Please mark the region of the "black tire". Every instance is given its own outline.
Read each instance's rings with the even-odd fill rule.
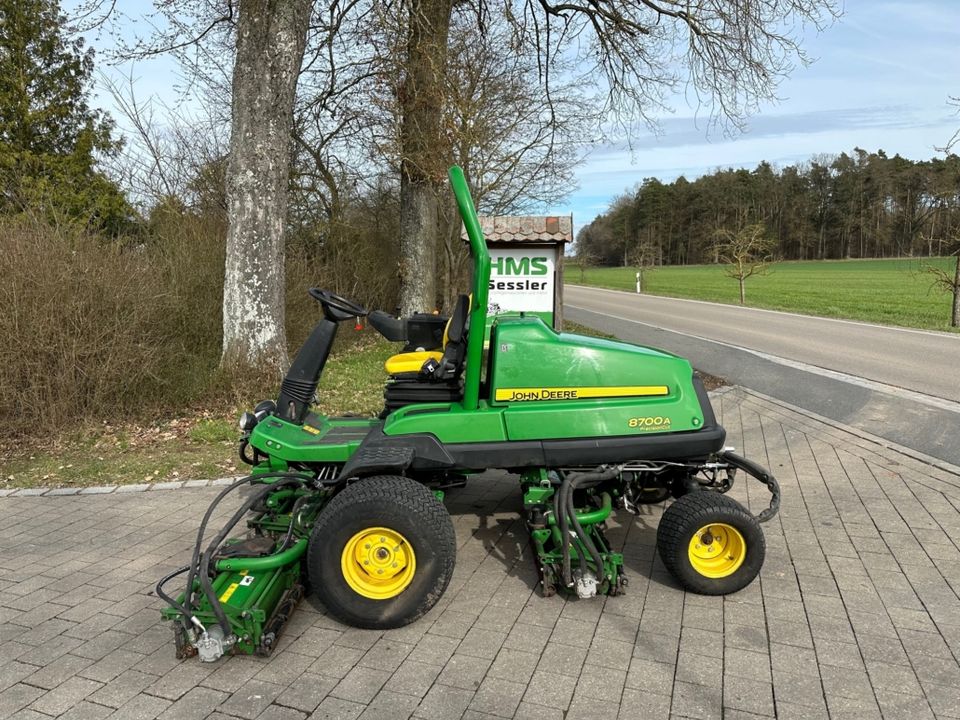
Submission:
[[[742,505],[727,496],[711,491],[693,491],[681,497],[668,507],[660,521],[657,533],[657,548],[664,565],[685,590],[707,595],[723,595],[741,590],[752,582],[761,569],[765,555],[765,539],[759,523]],[[738,532],[743,543],[742,563],[724,577],[712,577],[703,573],[694,566],[690,556],[691,542],[701,529],[713,524],[722,524],[733,528]]]
[[[307,557],[307,568],[311,587],[330,612],[345,623],[362,628],[385,629],[400,627],[418,619],[433,607],[443,594],[451,578],[455,564],[456,544],[452,522],[443,504],[422,484],[401,476],[373,476],[353,483],[336,495],[320,514],[312,531]],[[412,548],[415,559],[415,569],[409,584],[393,597],[382,599],[367,598],[349,585],[340,562],[348,543],[357,533],[376,527],[388,528],[402,535]]]

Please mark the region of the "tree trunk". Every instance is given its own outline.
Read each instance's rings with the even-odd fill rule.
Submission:
[[[284,239],[296,85],[303,57],[312,4],[310,0],[241,0],[238,11],[236,51],[232,92],[232,120],[229,159],[226,172],[226,190],[229,215],[223,307],[223,364],[274,365],[281,368],[287,362],[284,323]]]
[[[953,286],[953,300],[951,322],[951,327],[960,327],[960,250],[958,250],[956,259],[955,272]]]
[[[447,56],[447,43],[453,0],[408,0],[409,23],[405,64],[405,79],[400,96],[401,116],[400,138],[401,162],[400,214],[400,244],[401,312],[405,315],[420,311],[431,312],[436,306],[436,257],[439,217],[438,194],[444,183],[447,157],[443,150],[440,125],[443,93],[443,79]]]
[[[745,279],[742,277],[738,278],[739,282],[739,301],[741,305],[745,305]]]

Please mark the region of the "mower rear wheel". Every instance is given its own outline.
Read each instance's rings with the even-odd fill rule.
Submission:
[[[364,628],[385,629],[400,627],[420,618],[440,599],[448,584],[454,568],[456,547],[452,522],[443,504],[422,484],[401,476],[374,476],[354,482],[334,497],[321,513],[315,524],[308,549],[307,566],[311,586],[331,613],[348,624]]]
[[[759,522],[742,505],[731,498],[713,491],[704,490],[691,492],[681,497],[668,507],[660,521],[657,533],[657,547],[661,558],[668,570],[685,589],[701,594],[718,595],[733,593],[749,585],[760,571],[765,557],[765,540]]]

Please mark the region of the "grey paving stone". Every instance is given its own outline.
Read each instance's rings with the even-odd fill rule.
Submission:
[[[477,690],[470,704],[471,709],[498,716],[512,718],[527,688],[525,683],[515,682],[498,678],[486,678]]]
[[[355,666],[364,655],[364,651],[360,649],[334,645],[328,648],[309,668],[311,672],[329,677],[342,678]],[[289,650],[294,651],[297,646],[293,644]]]
[[[313,712],[322,701],[337,684],[339,680],[310,673],[304,673],[295,682],[291,684],[278,695],[275,702],[280,705],[297,709],[309,714]]]
[[[215,665],[209,663],[189,662],[184,662],[163,673],[161,677],[146,690],[151,694],[174,701],[178,699],[190,690],[200,684],[217,669]]]
[[[227,697],[227,693],[201,687],[194,687],[163,711],[159,716],[160,720],[202,720],[216,710]]]
[[[414,717],[423,718],[430,720],[457,720],[462,717],[474,696],[474,691],[444,685],[436,684],[428,692],[414,712]]]
[[[731,675],[767,682],[771,682],[771,660],[768,654],[748,650],[732,649],[724,654],[724,676]]]
[[[434,635],[427,633],[418,643],[408,656],[407,659],[431,665],[442,665],[446,663],[460,644],[460,640],[443,636]]]
[[[591,697],[581,696],[575,693],[569,708],[566,713],[565,720],[617,720],[619,713],[619,708],[618,704],[602,701]]]
[[[241,656],[235,656],[221,660],[217,663],[218,667],[210,674],[200,680],[202,686],[225,692],[232,693],[238,690],[249,680],[264,669],[262,664],[258,659]],[[142,668],[144,664],[139,664],[137,668]]]
[[[415,646],[409,643],[399,642],[388,637],[383,637],[378,640],[366,653],[360,660],[360,664],[372,668],[391,672],[395,671],[411,652]]]
[[[922,696],[911,694],[903,694],[891,691],[881,687],[877,687],[876,693],[879,706],[884,717],[889,718],[908,718],[912,720],[933,720],[935,716],[928,701]]]
[[[117,649],[106,655],[98,661],[83,668],[79,673],[83,677],[101,682],[109,682],[125,671],[131,668],[142,660],[144,656],[141,654],[121,649]]]
[[[26,677],[28,684],[48,690],[55,688],[68,679],[87,668],[93,661],[86,658],[82,658],[69,654],[64,654]]]
[[[72,677],[59,685],[54,689],[48,692],[31,704],[30,708],[55,717],[66,712],[72,707],[100,688],[103,684],[77,677]]]
[[[250,680],[223,702],[219,709],[224,713],[241,718],[252,720],[261,714],[280,694],[284,690],[284,686],[257,680]]]
[[[486,675],[491,663],[489,659],[455,653],[445,665],[437,680],[439,683],[469,690],[477,690]]]
[[[854,698],[838,695],[827,695],[828,710],[831,718],[838,717],[851,717],[869,719],[881,719],[882,715],[878,705],[873,697]]]
[[[252,677],[256,680],[286,686],[298,679],[314,662],[315,658],[298,654],[289,650],[276,652],[269,663]]]
[[[628,642],[606,638],[595,637],[587,655],[586,661],[591,664],[618,670],[627,670],[630,666],[635,646],[633,642]]]
[[[775,669],[773,675],[773,685],[776,697],[776,702],[778,706],[783,702],[795,705],[825,708],[825,702],[823,686],[819,676],[804,675],[786,670]]]
[[[432,665],[411,660],[407,658],[385,684],[384,689],[393,692],[407,694],[422,698],[432,686],[443,668],[441,665]]]
[[[805,705],[797,705],[790,703],[777,701],[777,716],[778,720],[829,720],[830,716],[826,707],[819,709],[812,708]]]
[[[323,700],[314,712],[309,716],[310,720],[354,720],[359,717],[365,708],[364,704],[353,702],[330,696]]]
[[[927,683],[923,683],[924,697],[938,717],[960,718],[960,695],[955,688]]]
[[[577,684],[577,678],[570,676],[556,675],[538,670],[534,674],[529,683],[523,697],[525,701],[538,705],[564,710],[568,708]]]
[[[99,704],[115,708],[119,708],[152,684],[158,680],[156,676],[147,674],[130,668],[90,695],[88,699]]]
[[[507,634],[503,632],[473,627],[467,632],[457,648],[457,652],[493,660],[506,640]]]
[[[732,675],[725,677],[723,685],[723,702],[724,708],[731,708],[766,716],[774,716],[773,686],[770,682]]]
[[[673,664],[661,663],[641,658],[634,658],[625,679],[625,687],[645,692],[671,696],[677,667]]]
[[[540,659],[540,654],[503,647],[497,655],[487,673],[491,677],[526,682],[532,675]]]
[[[395,693],[382,689],[360,716],[360,720],[405,720],[410,717],[419,704],[419,700],[413,696]]]
[[[587,649],[551,642],[542,652],[536,670],[543,672],[571,676],[578,677],[587,656]]]
[[[670,695],[661,695],[648,693],[638,690],[625,688],[621,699],[618,720],[666,720],[670,715],[671,699]]]
[[[695,718],[706,720],[720,719],[722,715],[722,687],[718,685],[699,685],[678,681],[674,686],[671,710],[671,714],[689,718]]]
[[[518,707],[514,718],[526,720],[564,720],[564,712],[555,708],[551,708],[522,701]]]
[[[541,626],[518,622],[511,629],[503,643],[503,647],[524,651],[540,653],[546,645],[552,632],[552,627]]]
[[[901,665],[895,665],[877,662],[867,663],[867,670],[872,686],[877,690],[882,689],[892,693],[903,694],[922,695],[923,693],[915,673],[912,668]]]
[[[0,693],[0,717],[12,715],[34,702],[36,699],[44,694],[44,690],[28,685],[20,683],[16,683]]]
[[[12,659],[10,662],[0,665],[0,692],[1,692],[31,675],[39,670],[36,666],[20,662]]]
[[[369,703],[380,690],[391,676],[389,672],[358,666],[349,672],[331,692],[331,695],[339,698],[365,704]]]
[[[575,699],[580,696],[598,701],[594,705],[605,704],[609,705],[612,698],[619,698],[625,685],[627,673],[609,668],[588,665],[584,667],[577,684],[574,695]]]

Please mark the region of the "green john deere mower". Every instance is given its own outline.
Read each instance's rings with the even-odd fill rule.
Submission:
[[[455,166],[449,175],[469,240],[474,267],[472,295],[461,295],[449,319],[425,314],[400,319],[364,308],[328,291],[310,289],[324,315],[297,355],[283,381],[277,401],[265,401],[241,417],[241,457],[253,467],[250,475],[224,488],[204,514],[190,562],[158,583],[157,592],[168,604],[163,615],[174,623],[178,654],[212,662],[226,653],[270,654],[285,621],[309,587],[336,618],[359,627],[384,629],[402,626],[426,614],[444,593],[455,565],[455,533],[442,501],[445,489],[462,485],[470,476],[495,467],[517,474],[523,495],[523,508],[544,595],[560,592],[584,598],[622,593],[626,585],[621,555],[611,549],[603,527],[615,506],[634,511],[639,504],[673,499],[658,526],[657,549],[667,569],[686,590],[707,594],[726,594],[747,586],[761,569],[766,545],[759,523],[775,515],[780,500],[777,482],[766,470],[724,448],[725,433],[716,420],[703,385],[686,360],[661,351],[613,341],[556,332],[536,317],[497,317],[485,339],[490,259],[463,173]],[[319,416],[310,407],[339,324],[362,315],[389,340],[407,343],[403,352],[389,359],[384,411],[378,419]],[[769,507],[756,517],[726,495],[738,470],[767,485],[772,495]],[[222,498],[244,488],[243,500],[218,532],[207,531]],[[184,592],[171,597],[164,587],[177,576],[185,576]]]

